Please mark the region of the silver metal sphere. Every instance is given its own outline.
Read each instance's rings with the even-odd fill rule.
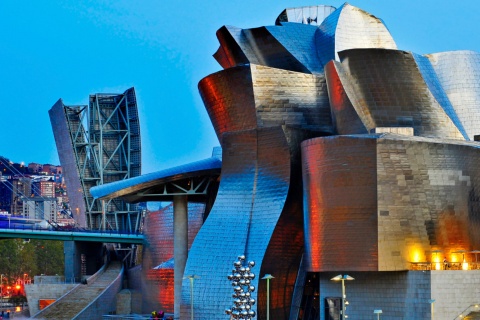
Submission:
[[[225,312],[228,316],[229,315],[232,313],[232,310],[230,309],[226,309]]]
[[[249,309],[248,314],[250,317],[255,317],[256,314],[254,310],[250,310]]]
[[[245,255],[239,255],[238,258],[240,260],[245,260],[246,256],[245,258]]]
[[[253,285],[249,285],[251,286],[248,286],[248,291],[252,292],[255,291],[255,287]]]
[[[248,279],[246,279],[245,282],[246,285],[248,285],[252,282]]]
[[[235,288],[234,286],[234,291],[238,291],[236,292],[240,291],[244,291],[243,290],[240,286],[236,286]]]
[[[253,305],[257,302],[256,301],[254,298],[250,298],[249,300],[249,304],[252,305]]]
[[[253,261],[249,261],[248,264],[250,267],[254,267],[255,266],[255,262]]]

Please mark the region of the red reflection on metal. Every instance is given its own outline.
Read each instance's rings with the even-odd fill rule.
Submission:
[[[317,272],[343,270],[378,271],[377,191],[376,168],[376,141],[372,139],[360,139],[338,136],[312,139],[302,144],[304,188],[307,198],[305,212],[305,224],[306,244],[308,260],[308,270]]]
[[[252,129],[256,127],[256,116],[251,71],[249,66],[242,66],[221,71],[211,75],[203,79],[199,82],[199,90],[216,133],[220,141],[223,133],[247,129]]]
[[[155,292],[157,293],[156,300],[157,305],[169,312],[173,312],[174,308],[174,269],[152,269],[147,272],[147,280],[156,284],[156,288]]]

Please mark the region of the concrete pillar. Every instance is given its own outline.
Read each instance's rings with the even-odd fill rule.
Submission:
[[[65,281],[68,283],[73,283],[80,280],[81,274],[79,254],[75,241],[64,241],[64,269]]]
[[[173,197],[174,213],[174,314],[176,319],[180,318],[180,306],[182,295],[182,284],[186,262],[188,254],[188,203],[186,195],[178,195]]]

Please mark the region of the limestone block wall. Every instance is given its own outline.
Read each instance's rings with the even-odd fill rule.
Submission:
[[[431,298],[435,300],[434,305],[434,315],[436,320],[448,320],[453,319],[458,316],[471,305],[480,304],[480,270],[470,270],[466,271],[452,270],[442,270],[440,271],[431,271]]]
[[[415,319],[431,319],[430,306],[430,273],[419,271],[402,271],[398,272],[349,272],[348,274],[356,279],[352,281],[345,281],[346,300],[350,303],[347,307],[346,313],[350,319],[373,319],[375,309],[382,309],[382,318],[392,320]],[[342,294],[342,286],[340,281],[329,280],[339,274],[345,274],[340,272],[334,273],[320,273],[320,319],[325,320],[325,298],[330,297],[336,297],[341,298]]]
[[[39,312],[39,299],[57,299],[61,297],[68,292],[74,288],[79,284],[69,284],[49,283],[48,281],[43,284],[39,282],[41,284],[29,284],[25,285],[25,289],[30,315],[33,315]]]

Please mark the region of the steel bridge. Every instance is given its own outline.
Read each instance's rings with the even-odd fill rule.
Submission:
[[[137,244],[140,245],[144,244],[145,238],[143,234],[139,233],[123,233],[115,231],[108,232],[108,231],[75,230],[71,231],[63,231],[51,230],[11,228],[12,229],[4,228],[0,228],[0,239],[10,239],[14,238],[21,239],[40,239],[45,240],[68,241],[96,242],[107,243]]]

